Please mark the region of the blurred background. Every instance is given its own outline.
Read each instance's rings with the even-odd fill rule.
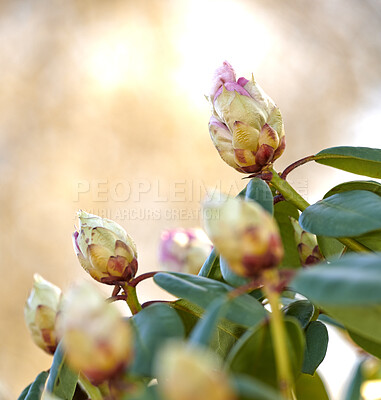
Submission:
[[[266,92],[276,101],[283,113],[287,140],[286,152],[275,166],[279,171],[296,160],[327,147],[342,145],[381,147],[381,33],[381,2],[377,0],[250,0],[170,0],[78,1],[42,0],[38,1],[2,0],[0,4],[0,184],[0,218],[2,226],[0,233],[1,274],[0,287],[0,399],[15,399],[23,388],[43,369],[49,369],[51,359],[33,344],[24,324],[23,307],[30,290],[35,272],[64,289],[76,279],[89,279],[75,258],[71,242],[76,210],[81,209],[113,219],[124,226],[138,244],[140,272],[158,269],[157,250],[161,229],[180,227],[200,226],[199,202],[208,190],[217,188],[235,195],[245,184],[241,175],[221,161],[208,135],[209,105],[205,99],[214,70],[226,59],[235,67],[238,77],[254,75]],[[334,399],[338,399],[352,370],[357,354],[330,329],[331,342],[326,359],[320,369]],[[289,175],[290,183],[310,201],[317,201],[332,186],[353,176],[316,165],[306,165]],[[141,285],[139,296],[144,301],[167,296],[148,282]]]

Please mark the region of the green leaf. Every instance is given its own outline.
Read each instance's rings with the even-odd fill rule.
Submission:
[[[314,158],[316,162],[325,165],[360,175],[376,178],[381,178],[381,149],[362,147],[354,147],[344,146],[342,147],[336,147],[325,149],[316,154]]]
[[[357,365],[352,376],[349,386],[345,395],[344,400],[359,400],[362,398],[361,395],[361,386],[363,382],[364,378],[363,374],[362,367],[364,360],[361,360]]]
[[[221,281],[223,280],[222,275],[220,269],[219,259],[219,255],[215,249],[213,249],[200,270],[198,275],[204,277],[208,277],[208,278],[216,280]]]
[[[76,387],[78,379],[78,373],[71,370],[65,362],[65,357],[63,349],[62,343],[60,342],[54,354],[53,361],[48,378],[46,387],[48,391],[57,397],[63,400],[72,400]]]
[[[269,322],[265,321],[243,335],[232,349],[228,357],[227,364],[228,368],[234,373],[245,374],[257,379],[271,386],[278,387],[276,368],[271,332]],[[295,379],[300,372],[302,364],[304,351],[304,337],[303,332],[298,322],[293,318],[285,318],[285,327],[287,338],[287,354],[288,352],[293,378]]]
[[[364,190],[369,191],[381,196],[381,184],[377,182],[373,181],[352,181],[348,182],[345,182],[336,186],[328,191],[323,198],[326,198],[339,193],[356,190]]]
[[[297,300],[286,306],[281,310],[284,312],[285,316],[297,318],[300,323],[303,329],[305,329],[309,323],[314,314],[314,307],[312,303],[307,300]]]
[[[294,229],[289,218],[292,217],[297,220],[299,219],[299,212],[297,208],[289,202],[285,201],[281,201],[274,205],[274,217],[277,222],[280,231],[282,242],[284,247],[285,253],[282,263],[282,266],[291,267],[300,267],[300,261],[299,254],[297,250],[297,245],[294,234]]]
[[[317,236],[317,240],[319,248],[324,257],[328,260],[336,259],[340,257],[345,247],[343,244],[336,239],[331,237],[321,236]]]
[[[381,197],[371,192],[359,190],[354,191],[339,193],[316,203],[306,208],[301,215],[299,219],[299,223],[304,230],[321,236],[336,237],[352,237],[361,235],[381,228]]]
[[[313,375],[318,367],[321,363],[325,357],[328,345],[328,332],[326,326],[322,323],[318,321],[312,321],[308,326],[305,332],[306,344],[303,364],[302,368],[302,372],[306,374]]]
[[[295,386],[295,392],[297,400],[330,400],[325,387],[319,375],[315,372],[313,376],[305,374],[301,374],[297,380]]]
[[[273,196],[271,191],[268,185],[262,180],[258,178],[252,178],[248,184],[246,188],[245,199],[253,200],[258,203],[268,212],[272,215],[274,210],[273,203]]]
[[[377,252],[377,251],[381,251],[381,230],[377,230],[377,231],[370,232],[360,236],[354,238],[356,241],[362,244],[371,250]]]
[[[184,338],[185,332],[181,319],[175,310],[167,304],[163,304],[157,303],[145,308],[130,319],[131,325],[133,327],[135,335],[135,352],[134,361],[129,370],[132,374],[147,376],[152,376],[152,361],[157,351],[165,341],[171,338]]]
[[[232,386],[237,394],[238,393],[240,400],[282,400],[283,398],[279,392],[272,387],[267,385],[260,381],[256,379],[243,375],[234,375],[232,379]]]
[[[381,359],[381,337],[378,341],[367,339],[362,336],[350,331],[348,331],[348,333],[353,341],[359,346],[367,352],[372,355]]]
[[[40,400],[45,384],[46,381],[48,377],[49,373],[48,371],[43,371],[36,377],[35,381],[28,385],[22,392],[18,398],[18,400]]]
[[[363,254],[348,254],[329,263],[321,263],[309,269],[301,270],[290,284],[290,286],[316,304],[348,329],[368,339],[378,341],[381,336],[381,275],[380,271],[381,259],[381,253]]]
[[[209,344],[209,347],[224,359],[227,355],[232,347],[245,331],[241,326],[233,323],[225,319],[220,319],[217,324],[217,328]],[[192,303],[188,302],[185,300],[179,300],[170,304],[178,313],[181,318],[186,329],[186,337],[191,332],[194,327],[200,320],[204,311],[200,308]]]
[[[195,304],[204,309],[218,296],[223,296],[234,289],[231,286],[208,278],[181,273],[161,273],[155,275],[154,280],[161,288],[178,297],[181,297]],[[227,319],[247,327],[255,325],[266,317],[267,313],[263,306],[254,298],[248,294],[244,294],[230,301],[226,316]]]
[[[228,265],[228,264],[225,259],[220,256],[220,267],[223,278],[228,284],[232,286],[237,287],[244,285],[250,281],[250,279],[239,276],[234,272],[232,271]]]

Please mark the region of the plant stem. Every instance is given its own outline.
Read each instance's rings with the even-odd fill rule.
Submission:
[[[138,300],[135,286],[131,286],[127,283],[126,282],[123,286],[124,291],[127,296],[126,301],[133,315],[137,314],[138,312],[142,310],[142,308]]]
[[[95,386],[91,384],[89,380],[82,374],[80,374],[79,377],[79,381],[80,385],[89,397],[92,400],[103,400],[103,397],[98,387]]]
[[[276,171],[272,167],[270,171],[271,171],[273,175],[270,183],[283,195],[284,199],[288,201],[295,206],[302,212],[310,205],[303,197],[298,194],[295,190],[287,181],[282,179]],[[338,240],[350,249],[357,252],[367,252],[371,251],[370,249],[353,239],[349,238],[335,238]]]
[[[276,289],[279,281],[278,271],[272,269],[264,272],[263,277],[264,275],[265,283],[263,289],[271,307],[270,327],[272,339],[274,347],[275,358],[277,367],[278,381],[280,390],[285,399],[289,400],[293,400],[292,387],[292,378],[289,359],[287,349],[287,341],[285,327],[283,317],[279,307],[280,306],[279,299],[279,294]]]

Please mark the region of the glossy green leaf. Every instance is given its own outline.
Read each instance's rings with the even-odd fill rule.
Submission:
[[[159,273],[154,276],[154,281],[162,288],[175,296],[183,298],[195,304],[204,309],[206,309],[209,305],[216,297],[225,295],[234,289],[230,286],[221,282],[206,278],[182,273]],[[226,316],[227,319],[244,326],[253,326],[266,317],[267,313],[263,306],[256,299],[246,293],[230,301]]]
[[[78,379],[78,373],[69,368],[65,361],[65,357],[62,345],[62,343],[60,342],[54,354],[53,361],[50,371],[46,386],[47,390],[54,395],[59,398],[63,400],[72,400],[76,387]]]
[[[273,204],[273,196],[269,187],[264,181],[258,178],[252,178],[248,184],[246,188],[245,199],[253,200],[261,205],[265,210],[271,214],[273,214],[274,209]]]
[[[377,251],[381,251],[381,230],[377,230],[377,231],[370,232],[360,236],[354,238],[356,241],[362,244],[371,250],[377,252]]]
[[[327,313],[347,328],[360,335],[371,340],[379,341],[381,334],[381,275],[380,271],[381,259],[381,253],[363,254],[348,254],[327,264],[322,263],[309,269],[301,270],[290,284],[291,287],[315,303]]]
[[[220,267],[223,278],[229,285],[236,287],[242,286],[250,281],[250,279],[239,276],[234,272],[232,271],[228,265],[228,264],[225,259],[223,259],[220,255]]]
[[[243,375],[234,375],[232,381],[232,386],[238,395],[240,400],[282,400],[283,398],[279,392],[272,387],[263,383],[259,380]]]
[[[306,374],[313,375],[318,367],[321,363],[325,357],[328,345],[328,332],[326,326],[322,323],[318,321],[312,321],[308,326],[305,332],[306,344],[304,357],[302,369],[302,372]]]
[[[354,191],[339,193],[316,203],[306,208],[301,215],[299,219],[299,223],[304,230],[320,236],[337,237],[352,237],[361,235],[381,228],[381,197],[371,192],[359,190]]]
[[[130,368],[130,372],[137,375],[148,376],[152,375],[151,366],[152,368],[152,361],[157,351],[165,341],[171,338],[185,338],[185,330],[181,319],[175,310],[167,304],[162,304],[158,303],[150,306],[144,309],[130,319],[131,325],[134,329],[135,345],[135,353],[133,365]]]
[[[372,355],[381,359],[381,336],[378,341],[372,340],[365,338],[362,336],[350,331],[348,331],[348,333],[353,341],[359,346],[367,352]]]
[[[239,340],[236,345],[232,348],[227,361],[227,366],[233,373],[246,374],[267,384],[274,387],[278,385],[277,381],[276,364],[274,354],[271,332],[269,324],[267,320],[265,323],[258,324],[255,328],[251,329],[244,335]],[[285,326],[287,338],[287,350],[289,357],[293,377],[295,380],[300,372],[303,360],[304,350],[304,337],[302,329],[297,321],[293,318],[285,318]]]
[[[376,178],[381,178],[381,149],[362,147],[354,147],[345,146],[341,147],[336,147],[325,149],[315,155],[315,162],[360,175]]]
[[[45,384],[46,381],[48,377],[49,373],[48,371],[42,371],[36,378],[34,382],[33,382],[24,389],[18,398],[18,400],[40,400]]]
[[[303,329],[305,329],[309,323],[314,314],[314,307],[312,303],[307,300],[297,300],[286,306],[281,310],[284,312],[285,316],[297,318],[300,323]]]
[[[343,244],[336,239],[331,237],[321,236],[317,236],[317,240],[319,248],[324,257],[328,260],[336,259],[340,257],[345,247]]]
[[[220,268],[219,259],[219,255],[215,249],[213,249],[200,270],[198,275],[204,277],[208,277],[208,278],[216,280],[221,281],[223,280]]]
[[[336,186],[331,189],[325,194],[323,198],[326,198],[339,193],[356,190],[364,190],[369,191],[381,196],[381,184],[377,182],[373,181],[351,181],[349,182],[345,182]]]
[[[362,368],[363,360],[361,360],[357,365],[351,378],[348,388],[344,397],[344,400],[360,400],[361,398],[361,386],[363,382],[364,378]]]
[[[280,231],[282,242],[284,247],[285,253],[282,263],[282,266],[291,267],[300,267],[300,261],[299,254],[297,250],[297,245],[294,234],[294,229],[289,218],[292,217],[297,220],[299,219],[299,212],[297,208],[290,203],[286,201],[278,202],[274,207],[274,217],[278,225]]]
[[[313,376],[305,374],[301,374],[297,380],[295,386],[295,392],[297,400],[330,400],[325,387],[319,375],[315,372]]]

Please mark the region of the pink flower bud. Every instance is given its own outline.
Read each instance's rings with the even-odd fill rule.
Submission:
[[[198,228],[190,228],[188,229],[178,228],[176,229],[163,231],[161,235],[161,240],[159,250],[159,259],[164,268],[170,271],[179,272],[183,272],[193,274],[197,274],[212,249],[212,245],[204,231]]]
[[[252,78],[250,81],[244,78],[239,78],[237,82],[234,71],[229,63],[224,62],[222,67],[217,69],[213,82],[209,98],[212,109],[212,116],[209,123],[209,131],[215,146],[219,152],[222,159],[229,165],[242,173],[252,173],[259,172],[265,167],[272,164],[283,153],[285,146],[285,137],[282,117],[279,109]]]

